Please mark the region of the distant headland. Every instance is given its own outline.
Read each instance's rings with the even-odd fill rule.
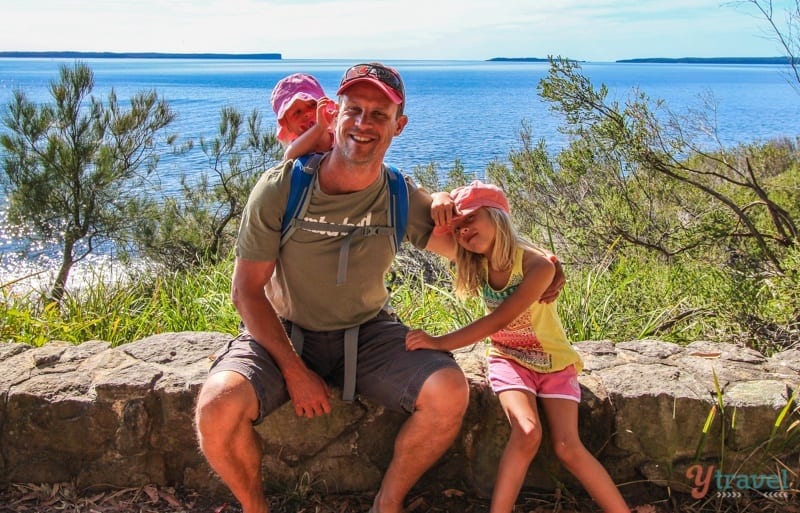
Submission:
[[[260,53],[238,54],[216,53],[170,53],[148,52],[90,52],[68,51],[0,51],[0,57],[5,58],[108,58],[167,59],[233,59],[256,60],[282,60],[282,53]]]
[[[661,58],[659,57],[647,58],[624,59],[613,61],[617,63],[668,63],[711,64],[790,64],[790,57],[714,57],[708,58],[694,57],[672,58]],[[487,60],[489,61],[522,62],[548,62],[548,58],[528,57],[495,57]],[[800,63],[800,59],[795,59],[795,63]],[[574,61],[577,62],[585,62],[583,61]]]

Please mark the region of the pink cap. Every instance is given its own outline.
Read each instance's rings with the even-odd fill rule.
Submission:
[[[396,69],[376,62],[355,65],[347,69],[341,80],[337,95],[342,94],[346,89],[355,84],[360,83],[369,83],[381,89],[393,103],[400,105],[404,105],[405,96],[403,83],[399,73]]]
[[[321,97],[325,96],[324,90],[317,80],[313,76],[303,73],[295,73],[281,79],[274,87],[271,94],[271,105],[276,115],[278,124],[277,131],[277,138],[282,141],[287,135],[281,121],[286,113],[295,101],[318,101]]]
[[[496,208],[508,213],[509,209],[508,201],[502,189],[494,185],[475,180],[466,186],[457,187],[450,194],[459,216],[471,213],[482,207],[489,207]]]

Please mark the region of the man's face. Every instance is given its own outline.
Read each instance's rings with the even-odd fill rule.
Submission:
[[[336,145],[349,159],[359,163],[369,163],[374,160],[382,162],[393,138],[401,133],[407,122],[407,117],[403,115],[397,118],[398,105],[394,103],[378,88],[370,84],[358,83],[347,88],[340,96],[336,138]]]

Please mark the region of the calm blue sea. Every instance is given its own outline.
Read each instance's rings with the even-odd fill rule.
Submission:
[[[394,140],[387,159],[409,173],[415,166],[436,162],[442,172],[450,168],[457,157],[468,169],[481,175],[491,160],[505,161],[510,150],[519,148],[519,134],[523,121],[530,123],[534,140],[543,139],[555,151],[567,142],[558,130],[561,121],[537,95],[537,83],[547,74],[548,64],[471,61],[386,61],[400,70],[406,84],[408,124],[402,135]],[[714,95],[719,138],[726,146],[781,137],[800,137],[800,94],[793,86],[785,66],[749,65],[583,63],[583,72],[595,85],[606,84],[611,97],[622,101],[637,88],[653,99],[662,98],[671,109],[680,113],[701,106],[703,96]],[[343,71],[354,62],[342,60],[292,60],[266,61],[155,59],[86,59],[96,76],[95,96],[104,97],[112,87],[122,101],[139,91],[154,89],[177,111],[178,119],[172,128],[183,140],[214,136],[222,106],[233,106],[247,114],[255,108],[261,111],[266,127],[273,127],[275,120],[267,98],[274,83],[288,73],[300,71],[314,74],[332,97]],[[50,102],[49,82],[58,79],[58,68],[73,61],[56,59],[0,59],[0,108],[4,112],[15,88],[21,88],[33,101]],[[4,271],[19,264],[13,253],[19,246],[19,235],[5,231],[0,217],[0,286],[4,281]],[[202,158],[197,153],[176,161],[163,160],[167,185],[183,171],[190,173],[206,169]]]
[[[394,142],[387,159],[409,172],[414,166],[435,162],[446,169],[458,157],[470,171],[482,172],[491,160],[505,160],[509,150],[517,147],[522,120],[530,121],[535,141],[543,137],[554,150],[566,142],[557,129],[561,122],[537,96],[537,83],[547,74],[547,63],[510,63],[475,61],[387,61],[403,73],[407,90],[409,123],[403,134]],[[179,116],[173,128],[184,139],[213,136],[222,106],[234,106],[246,113],[259,108],[268,127],[274,126],[274,116],[268,102],[270,90],[276,81],[288,73],[302,71],[314,74],[332,97],[342,73],[353,62],[334,60],[236,61],[229,60],[88,59],[96,79],[95,95],[103,96],[113,87],[120,99],[127,99],[138,91],[154,89],[170,103]],[[717,103],[717,119],[722,142],[728,145],[783,136],[800,136],[800,95],[788,82],[787,67],[764,65],[638,64],[608,63],[584,63],[582,69],[595,85],[606,84],[612,97],[622,99],[636,87],[653,98],[661,98],[676,112],[700,105],[700,96],[711,92]],[[22,88],[33,101],[49,101],[49,83],[57,78],[59,66],[73,61],[54,59],[0,59],[0,106],[6,107],[14,88]],[[203,162],[188,161],[185,166],[186,172]]]

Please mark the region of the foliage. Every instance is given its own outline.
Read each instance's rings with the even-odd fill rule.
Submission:
[[[137,93],[131,100],[128,110],[121,105],[112,89],[106,103],[90,95],[94,87],[94,74],[86,64],[77,62],[71,67],[62,65],[59,80],[51,82],[52,104],[38,105],[28,99],[23,91],[17,89],[3,116],[3,122],[10,132],[0,135],[0,144],[6,150],[2,158],[5,189],[9,200],[8,219],[12,224],[30,226],[33,236],[48,242],[56,236],[61,240],[62,262],[50,292],[50,297],[58,302],[63,297],[65,284],[72,266],[96,250],[97,245],[107,241],[120,242],[128,237],[136,220],[129,213],[138,209],[158,161],[159,133],[173,121],[174,115],[166,101],[158,99],[155,91]]]
[[[442,173],[439,168],[435,163],[431,163],[425,166],[415,166],[412,171],[412,175],[419,184],[427,190],[431,192],[442,191],[449,191],[459,186],[467,184],[474,180],[479,178],[476,173],[467,171],[460,159],[456,158],[451,168],[446,173]],[[440,178],[445,175],[444,181]]]
[[[283,151],[273,132],[263,132],[259,112],[254,109],[246,121],[234,107],[224,107],[220,113],[219,132],[211,142],[201,138],[199,143],[209,168],[194,180],[184,173],[180,178],[181,190],[177,196],[169,196],[160,201],[153,201],[147,206],[151,213],[140,215],[149,222],[140,226],[137,234],[136,245],[143,255],[164,264],[171,269],[185,269],[205,261],[215,263],[226,257],[233,248],[239,221],[250,191],[263,171],[278,162]]]
[[[557,302],[563,325],[572,341],[609,339],[616,342],[652,337],[681,344],[700,339],[747,343],[767,355],[798,343],[798,327],[795,316],[799,298],[800,253],[792,253],[793,287],[784,279],[766,283],[760,288],[743,287],[740,277],[722,268],[688,260],[667,264],[643,251],[624,255],[608,249],[603,260],[593,267],[566,265],[567,283]],[[81,293],[68,294],[60,307],[53,304],[42,306],[35,296],[12,294],[9,287],[0,289],[0,340],[40,345],[56,339],[79,343],[86,340],[106,340],[116,345],[161,332],[189,330],[235,332],[239,319],[229,299],[232,260],[226,259],[215,265],[207,264],[185,271],[170,272],[150,270],[110,284],[96,276]],[[454,298],[450,268],[440,258],[405,247],[399,256],[394,279],[389,283],[394,308],[406,323],[439,334],[456,329],[483,315],[483,307],[477,299],[464,303]]]
[[[527,139],[522,151],[511,156],[512,171],[498,166],[490,173],[502,183],[523,176],[529,189],[528,204],[538,205],[535,222],[557,236],[562,245],[574,245],[583,250],[583,256],[597,255],[594,245],[642,246],[669,258],[686,253],[697,255],[713,252],[719,257],[733,249],[753,255],[762,262],[765,270],[782,273],[781,260],[784,250],[797,244],[799,230],[787,204],[778,200],[766,189],[767,171],[759,165],[759,148],[740,148],[734,151],[704,149],[714,128],[709,122],[710,117],[698,111],[682,117],[673,113],[660,101],[652,102],[643,92],[635,92],[622,104],[608,100],[606,86],[595,87],[581,74],[578,62],[552,58],[549,75],[539,83],[540,93],[565,120],[561,130],[571,136],[570,146],[553,159],[547,155],[543,142],[534,148]]]
[[[453,289],[453,271],[445,258],[404,245],[398,253],[394,267],[393,279],[388,284],[391,293],[392,305],[401,319],[408,325],[423,329],[435,334],[443,334],[457,329],[471,322],[483,314],[482,305],[477,299],[464,302],[456,298]]]
[[[90,277],[85,287],[77,293],[66,293],[61,303],[39,301],[33,294],[13,294],[6,287],[0,297],[0,341],[25,343],[38,347],[56,339],[77,344],[89,340],[105,340],[115,346],[162,332],[203,331],[236,332],[239,318],[229,298],[232,264],[229,260],[214,266],[208,265],[200,272],[192,271],[166,272],[149,269],[109,284],[102,276]]]

